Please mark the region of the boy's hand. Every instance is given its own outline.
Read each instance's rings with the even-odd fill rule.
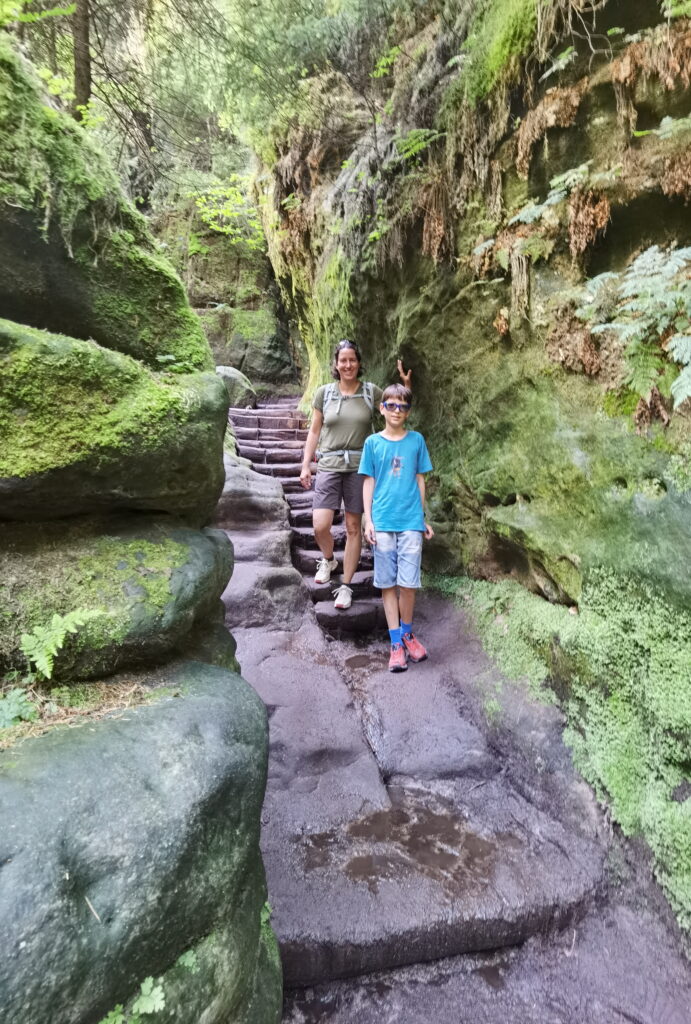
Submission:
[[[412,370],[405,371],[403,365],[402,359],[399,358],[397,361],[397,368],[402,382],[404,386],[410,389],[411,387],[411,382]]]
[[[424,538],[430,540],[434,535],[434,531],[428,523],[425,523]]]
[[[375,530],[374,525],[371,520],[366,520],[364,526],[364,535],[367,542],[372,546],[376,546],[376,534]]]

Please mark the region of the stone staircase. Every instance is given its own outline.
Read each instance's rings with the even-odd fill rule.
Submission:
[[[333,604],[333,592],[341,581],[340,573],[334,573],[330,584],[315,584],[314,578],[319,552],[312,529],[312,493],[304,490],[299,480],[302,456],[307,433],[307,419],[297,408],[295,398],[277,398],[255,409],[230,408],[229,418],[234,430],[240,456],[250,461],[252,469],[257,473],[275,478],[280,481],[289,509],[292,563],[301,574],[314,605],[317,620],[327,633],[335,637],[352,634],[367,634],[386,629],[386,623],[378,591],[373,588],[373,568],[371,551],[364,546],[357,572],[353,580],[353,604],[349,610],[336,610]],[[334,516],[335,556],[342,567],[345,532],[342,512]]]

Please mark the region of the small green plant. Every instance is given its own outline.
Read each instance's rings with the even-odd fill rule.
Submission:
[[[210,250],[209,246],[203,243],[199,236],[196,232],[191,232],[188,239],[188,256],[199,255],[204,256],[209,254]]]
[[[666,18],[673,19],[680,17],[691,17],[691,0],[663,0],[662,5],[662,13]]]
[[[16,686],[0,697],[0,729],[10,727],[24,721],[35,721],[38,716],[37,709],[29,698],[25,689]]]
[[[123,1004],[116,1005],[98,1024],[144,1024],[142,1017],[165,1010],[165,996],[161,979],[155,981],[153,977],[148,977],[141,982],[139,995],[135,999],[130,1011],[125,1011]]]
[[[266,243],[258,211],[248,196],[249,188],[249,179],[236,174],[231,174],[226,185],[213,186],[200,193],[191,193],[203,222],[209,228],[226,236],[232,244],[250,252],[264,251]]]
[[[282,208],[288,212],[296,211],[301,208],[302,202],[301,197],[292,192],[281,201]]]
[[[28,660],[31,671],[35,671],[39,678],[49,680],[52,676],[55,656],[59,653],[68,635],[76,633],[78,629],[89,621],[103,614],[100,610],[77,609],[65,615],[54,614],[47,625],[36,627],[33,632],[21,634],[20,648]]]
[[[611,331],[623,344],[628,373],[625,382],[629,390],[646,399],[656,386],[664,396],[673,396],[675,409],[691,396],[691,281],[688,274],[691,263],[691,247],[662,249],[656,245],[642,252],[622,274],[608,273],[600,275],[587,283],[585,302],[576,312],[581,319],[592,324],[591,333],[597,336]],[[682,370],[675,370],[673,363]]]
[[[491,725],[496,725],[500,719],[501,713],[501,705],[496,697],[490,697],[484,703],[484,711],[487,721]]]
[[[573,190],[583,185],[588,180],[591,160],[577,167],[568,170],[550,180],[550,190],[547,197],[542,204],[533,199],[508,221],[510,226],[517,224],[530,224],[540,219],[549,207],[557,205],[566,199]]]
[[[389,75],[397,58],[402,52],[400,46],[392,46],[385,54],[380,57],[374,69],[371,73],[370,77],[374,79],[379,79]]]
[[[444,137],[445,133],[430,129],[422,129],[412,129],[404,136],[398,137],[394,140],[398,155],[401,160],[405,161],[413,159],[423,152],[439,139]]]
[[[542,82],[553,75],[566,69],[569,65],[575,61],[577,57],[577,53],[574,46],[569,46],[555,57],[553,62],[549,68],[540,76],[539,81]]]
[[[183,968],[194,974],[198,973],[200,969],[196,952],[190,949],[181,954],[175,965]]]
[[[691,131],[691,115],[680,118],[673,118],[669,116],[664,117],[657,129],[639,130],[634,130],[632,134],[636,137],[642,137],[653,134],[665,140],[668,140]]]

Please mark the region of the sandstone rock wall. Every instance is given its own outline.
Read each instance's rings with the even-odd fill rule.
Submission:
[[[690,401],[674,406],[674,387],[683,370],[666,349],[673,332],[688,333],[688,302],[680,297],[676,313],[636,349],[605,325],[621,316],[625,298],[604,294],[653,245],[662,264],[691,243],[689,140],[691,24],[687,18],[664,19],[656,2],[622,4],[611,0],[583,34],[531,41],[530,20],[512,37],[492,2],[457,21],[432,21],[401,45],[391,77],[368,97],[380,112],[376,126],[348,84],[329,80],[343,131],[298,127],[285,140],[265,199],[282,223],[269,242],[276,275],[304,336],[309,360],[303,368],[307,394],[326,378],[330,347],[341,336],[355,335],[362,347],[367,376],[385,384],[399,354],[413,370],[415,401],[410,425],[426,434],[436,468],[428,491],[437,535],[429,567],[494,579],[515,578],[548,603],[573,608],[555,633],[542,622],[524,621],[524,632],[551,664],[552,680],[572,716],[582,769],[609,799],[627,831],[644,830],[658,855],[658,869],[682,921],[691,924],[691,894],[685,879],[691,866],[688,793],[691,682],[688,561],[691,554]],[[685,255],[674,287],[682,292],[690,263]],[[601,281],[596,302],[589,282],[605,272],[615,276]],[[286,211],[281,200],[294,191],[300,208]],[[504,64],[494,58],[506,47]]]
[[[266,776],[267,730],[265,709],[239,675],[220,600],[232,570],[232,547],[223,532],[204,529],[224,485],[222,455],[229,400],[200,327],[173,269],[162,258],[141,217],[126,203],[106,162],[72,121],[50,106],[28,64],[0,37],[0,453],[0,673],[3,696],[31,685],[24,638],[32,635],[52,663],[33,692],[42,714],[23,739],[22,725],[0,728],[0,817],[3,821],[0,926],[4,955],[0,992],[2,1021],[93,1023],[120,1005],[129,1015],[148,992],[150,1021],[266,1022],[280,1018],[281,968],[270,924],[259,843],[259,818]],[[57,626],[78,612],[81,624],[57,640]]]

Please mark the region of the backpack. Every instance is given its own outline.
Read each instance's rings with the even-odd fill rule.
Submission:
[[[322,413],[324,415],[329,402],[338,401],[337,415],[340,414],[341,404],[345,396],[341,393],[337,381],[326,386],[324,394]],[[370,412],[372,419],[374,412],[373,385],[368,381],[364,381],[362,389],[362,396]],[[350,468],[350,456],[355,453],[348,450],[344,450],[332,451],[327,453],[317,450],[316,455],[318,460],[324,454],[331,454],[341,456],[345,459],[346,466]]]
[[[326,387],[324,395],[323,406],[322,412],[325,414],[328,403],[334,400],[338,402],[337,414],[340,414],[340,410],[343,399],[345,396],[341,393],[337,382],[333,382]],[[363,382],[362,395],[372,417],[374,412],[373,385],[370,381]]]

